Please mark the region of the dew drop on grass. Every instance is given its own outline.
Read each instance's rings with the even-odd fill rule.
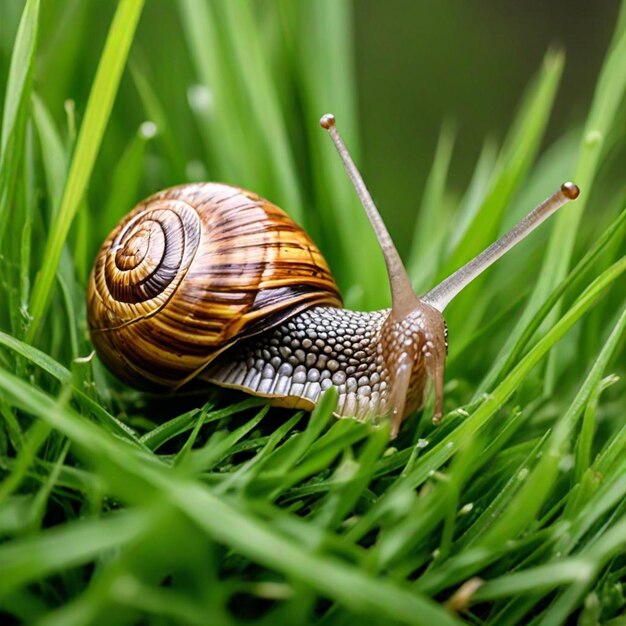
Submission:
[[[199,84],[189,85],[187,92],[187,98],[191,109],[196,112],[205,113],[210,112],[213,106],[213,95],[211,91],[207,86]]]
[[[564,455],[561,459],[559,463],[559,470],[563,472],[567,472],[571,470],[574,466],[575,462],[574,456],[570,454]]]
[[[139,133],[142,138],[147,140],[151,139],[155,137],[158,131],[158,127],[153,121],[147,120],[142,123],[139,128]]]
[[[601,132],[597,130],[591,130],[586,134],[585,139],[585,143],[587,147],[592,147],[599,143],[603,140],[603,136]]]
[[[471,502],[467,503],[461,507],[459,511],[459,515],[466,515],[470,513],[473,509],[475,505]]]

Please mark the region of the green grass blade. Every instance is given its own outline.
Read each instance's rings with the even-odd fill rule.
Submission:
[[[28,468],[32,463],[39,449],[44,443],[50,434],[51,430],[48,424],[44,422],[36,422],[31,428],[26,435],[24,443],[17,458],[17,461],[12,471],[0,485],[0,502],[2,502],[18,488],[25,476]]]
[[[472,599],[477,602],[504,597],[515,596],[534,591],[546,592],[559,586],[570,585],[541,617],[537,623],[546,626],[565,623],[569,614],[575,609],[589,585],[602,565],[622,550],[626,544],[626,517],[622,517],[602,539],[592,544],[579,556],[514,573],[487,582],[478,590]]]
[[[580,482],[583,478],[584,474],[591,464],[593,439],[597,424],[597,412],[600,401],[601,394],[607,389],[619,381],[618,377],[613,374],[598,382],[592,392],[584,412],[579,437],[576,445],[575,470],[575,476],[576,482]]]
[[[143,105],[146,117],[156,125],[157,133],[155,140],[158,144],[162,144],[172,170],[172,182],[181,183],[185,180],[186,160],[185,155],[172,129],[165,110],[148,78],[137,65],[131,62],[130,67],[132,76]]]
[[[622,237],[626,226],[626,208],[620,215],[614,220],[569,274],[562,280],[525,325],[518,324],[514,330],[489,371],[481,382],[475,394],[475,399],[490,389],[497,380],[514,365],[524,350],[530,345],[532,338],[535,333],[566,291],[589,269],[611,242]]]
[[[471,180],[459,207],[449,234],[449,239],[447,243],[446,256],[450,256],[453,250],[457,249],[464,234],[469,228],[481,206],[482,202],[488,193],[490,181],[497,164],[498,156],[498,147],[493,139],[488,138],[484,143],[479,157],[473,172]]]
[[[266,405],[259,410],[256,415],[243,424],[222,437],[220,432],[216,433],[218,436],[208,442],[203,448],[193,451],[190,455],[186,463],[182,466],[183,470],[195,474],[208,471],[229,455],[231,449],[237,443],[247,434],[258,426],[269,410],[270,406]]]
[[[15,129],[19,116],[20,107],[28,106],[31,77],[37,41],[40,0],[28,0],[24,7],[13,49],[4,103],[0,141],[0,161],[4,162],[10,137],[16,133]]]
[[[48,355],[33,347],[16,339],[10,335],[0,332],[0,345],[16,353],[51,376],[64,385],[72,384],[73,376],[71,372]],[[132,429],[109,413],[79,389],[74,388],[73,392],[78,400],[86,409],[94,414],[110,431],[130,440],[141,447],[143,446]]]
[[[551,52],[546,55],[541,72],[530,90],[509,134],[496,164],[496,170],[492,176],[488,192],[474,218],[452,252],[439,278],[444,278],[480,252],[496,239],[505,210],[527,174],[538,151],[552,108],[563,67],[564,59],[563,54]],[[458,296],[448,314],[449,325],[461,327],[466,335],[476,327],[487,303],[483,303],[483,310],[475,305],[482,300],[476,296],[484,279],[479,277]],[[472,315],[468,316],[466,311],[471,311]]]
[[[481,540],[480,544],[501,545],[517,534],[538,515],[539,510],[557,478],[560,463],[570,440],[575,426],[594,390],[600,382],[602,376],[626,328],[626,308],[616,324],[569,408],[555,427],[550,437],[546,443],[546,447],[539,462],[528,477],[523,487],[511,503],[507,510]]]
[[[318,122],[322,114],[330,112],[336,115],[337,123],[357,164],[360,166],[355,95],[354,63],[349,43],[351,39],[352,9],[347,1],[321,0],[313,3],[280,2],[279,7],[284,22],[292,26],[286,33],[295,52],[299,81],[298,85],[304,107],[305,128],[300,130],[306,134],[312,166],[314,193],[314,206],[324,226],[324,231],[329,233],[327,244],[323,249],[344,290],[347,306],[365,309],[380,308],[388,304],[387,276],[383,258],[370,225],[326,132],[320,129]],[[347,292],[349,287],[358,287],[359,291]],[[375,182],[369,181],[375,197]]]
[[[67,173],[67,153],[50,113],[43,101],[38,95],[33,94],[33,111],[35,124],[40,142],[47,187],[49,192],[49,202],[51,209],[51,221],[53,221],[60,204]]]
[[[339,465],[332,479],[333,487],[329,490],[325,499],[320,505],[316,518],[316,522],[329,528],[339,525],[357,503],[370,482],[376,467],[376,463],[387,447],[389,435],[388,428],[381,428],[370,433],[368,438],[359,457],[353,461],[348,461]]]
[[[318,555],[303,549],[294,542],[274,531],[271,526],[240,511],[226,500],[213,495],[201,485],[173,477],[144,458],[128,454],[128,449],[104,434],[96,427],[57,405],[44,394],[37,392],[11,374],[0,371],[0,388],[14,403],[62,432],[83,449],[86,453],[112,481],[111,488],[123,497],[134,493],[132,485],[143,484],[161,494],[211,537],[234,548],[247,556],[298,580],[304,581],[319,592],[360,613],[365,611],[383,618],[417,626],[424,626],[435,623],[445,626],[458,626],[459,622],[435,603],[424,596],[410,591],[389,580],[371,578],[357,569],[334,558]]]
[[[59,570],[87,562],[100,553],[120,546],[134,539],[152,522],[149,510],[118,513],[103,519],[84,520],[51,529],[39,535],[25,538],[18,542],[0,547],[0,567],[4,573],[0,580],[0,595],[3,595],[33,580],[47,576]]]
[[[253,182],[265,182],[265,164],[255,157],[257,134],[247,138],[238,118],[232,111],[239,106],[238,87],[229,70],[228,53],[221,44],[218,35],[218,27],[215,21],[215,5],[197,0],[179,0],[177,4],[179,10],[187,44],[194,69],[202,88],[201,117],[199,122],[209,162],[213,165],[218,179],[249,188],[255,186]]]
[[[0,140],[0,245],[3,241],[5,230],[7,226],[21,159],[23,155],[23,143],[27,120],[29,115],[32,78],[38,33],[40,0],[29,0],[24,7],[13,49],[5,95]]]
[[[158,426],[149,432],[142,436],[141,441],[150,449],[154,451],[174,437],[187,431],[192,430],[196,419],[200,409],[193,409],[193,410],[183,414]],[[258,407],[263,401],[255,398],[251,398],[224,408],[209,412],[204,419],[204,423],[214,422],[251,408]]]
[[[439,262],[444,236],[448,233],[444,229],[446,222],[443,218],[443,203],[447,177],[453,150],[455,136],[452,126],[448,123],[444,123],[441,130],[432,166],[427,179],[424,193],[417,219],[410,250],[411,251],[407,265],[407,270],[417,294],[427,290],[432,284],[433,278]]]
[[[621,25],[614,35],[614,44],[607,57],[600,74],[590,111],[584,130],[577,163],[574,172],[574,179],[581,189],[581,195],[578,201],[557,217],[546,254],[545,259],[529,308],[533,308],[547,296],[549,292],[564,276],[570,263],[576,234],[593,187],[608,133],[616,121],[616,113],[626,91],[626,64],[623,60],[626,56],[626,22],[622,20]]]
[[[145,165],[146,146],[155,136],[158,130],[151,122],[145,122],[139,128],[126,147],[112,175],[109,195],[98,220],[94,220],[98,226],[98,232],[107,232],[139,201],[138,192]]]
[[[319,438],[331,418],[337,402],[337,394],[335,389],[331,387],[323,395],[319,403],[312,413],[305,431],[299,436],[292,438],[289,446],[284,446],[276,453],[269,457],[264,467],[264,471],[281,475],[287,474]]]
[[[602,292],[626,271],[626,256],[604,272],[593,281],[567,312],[529,352],[500,384],[465,421],[417,461],[413,469],[403,477],[402,484],[404,489],[408,485],[415,488],[424,482],[432,471],[439,469],[458,449],[458,442],[475,435],[486,426],[496,413],[519,386],[527,375],[576,322],[597,302]],[[390,488],[380,502],[350,531],[349,535],[355,538],[365,535],[387,511],[386,500],[393,499],[394,489]]]
[[[288,138],[287,130],[275,87],[272,83],[272,76],[267,65],[251,5],[244,3],[221,2],[217,6],[223,12],[227,35],[244,89],[243,94],[248,102],[254,125],[258,130],[263,151],[267,156],[272,168],[273,187],[276,191],[275,201],[299,222],[303,220],[302,202],[295,164]]]
[[[605,529],[601,523],[603,519],[614,510],[619,510],[623,505],[626,494],[626,462],[622,459],[617,468],[617,472],[608,472],[608,478],[601,485],[595,484],[593,490],[580,489],[568,502],[563,517],[568,520],[567,528],[568,532],[558,533],[552,551],[553,555],[563,555],[570,554],[583,545],[585,537],[602,535]],[[595,527],[596,533],[592,532]]]
[[[549,53],[544,60],[543,68],[529,92],[521,108],[499,156],[489,189],[478,212],[450,257],[442,275],[446,275],[464,263],[468,258],[477,254],[494,239],[504,210],[526,174],[536,154],[548,120],[562,71],[564,59],[561,53]]]
[[[43,256],[44,262],[41,270],[36,279],[31,299],[31,309],[32,321],[27,334],[27,341],[32,342],[41,324],[48,305],[62,251],[70,228],[85,192],[95,162],[132,41],[143,4],[143,0],[122,0],[119,4],[110,29],[94,81],[81,127],[57,217],[53,224],[45,246]]]

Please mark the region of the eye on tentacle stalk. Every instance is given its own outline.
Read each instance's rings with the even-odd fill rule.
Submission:
[[[340,156],[376,234],[384,256],[389,278],[392,297],[392,308],[382,330],[385,359],[391,383],[386,410],[391,419],[391,437],[397,436],[403,419],[423,405],[427,376],[433,381],[435,397],[433,421],[437,423],[443,415],[443,392],[447,343],[447,331],[442,313],[451,300],[480,274],[562,206],[579,195],[579,189],[574,183],[566,182],[552,195],[538,206],[506,234],[473,259],[420,298],[413,291],[410,279],[373,200],[336,127],[334,115],[326,114],[320,120],[321,126],[327,130]]]
[[[443,410],[443,387],[446,351],[445,324],[440,310],[421,300],[414,292],[407,272],[370,194],[337,129],[333,115],[325,115],[321,120],[321,126],[327,129],[350,177],[375,232],[382,250],[388,273],[392,298],[392,309],[383,327],[382,338],[386,363],[390,376],[391,383],[387,411],[391,418],[391,437],[397,436],[403,419],[423,405],[427,374],[433,381],[435,389],[435,401],[434,420],[440,420]]]

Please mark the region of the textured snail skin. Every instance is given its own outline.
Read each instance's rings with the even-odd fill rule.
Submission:
[[[246,340],[221,355],[202,376],[209,381],[276,399],[281,405],[309,409],[315,405],[323,391],[334,385],[339,393],[337,413],[362,417],[380,411],[387,401],[389,381],[380,337],[383,325],[389,314],[389,310],[366,313],[326,307],[315,307],[300,313],[263,334]]]
[[[403,418],[423,405],[428,361],[436,347],[423,311],[416,311],[413,315],[399,323],[394,322],[389,309],[372,312],[359,312],[327,307],[315,307],[301,312],[266,333],[243,341],[224,353],[202,374],[202,378],[216,384],[240,389],[252,394],[272,398],[274,405],[310,409],[317,403],[322,392],[334,385],[338,390],[338,403],[335,413],[339,416],[351,416],[366,420],[387,414],[391,407],[396,365],[404,354],[412,368]]]

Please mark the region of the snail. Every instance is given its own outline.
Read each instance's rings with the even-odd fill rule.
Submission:
[[[329,267],[310,237],[277,206],[249,191],[220,183],[193,183],[166,189],[139,203],[114,229],[99,250],[88,284],[88,325],[94,346],[104,364],[123,381],[135,387],[175,390],[194,378],[264,397],[281,406],[312,409],[329,386],[338,390],[337,416],[353,416],[362,420],[390,416],[392,437],[396,436],[404,419],[424,404],[428,378],[434,382],[434,420],[442,417],[444,372],[447,349],[447,330],[442,313],[449,302],[469,283],[565,203],[578,197],[579,187],[568,182],[526,216],[516,227],[427,293],[418,297],[375,205],[337,129],[333,115],[323,115],[320,123],[329,133],[375,231],[385,259],[392,296],[392,308],[368,313],[346,310]]]

